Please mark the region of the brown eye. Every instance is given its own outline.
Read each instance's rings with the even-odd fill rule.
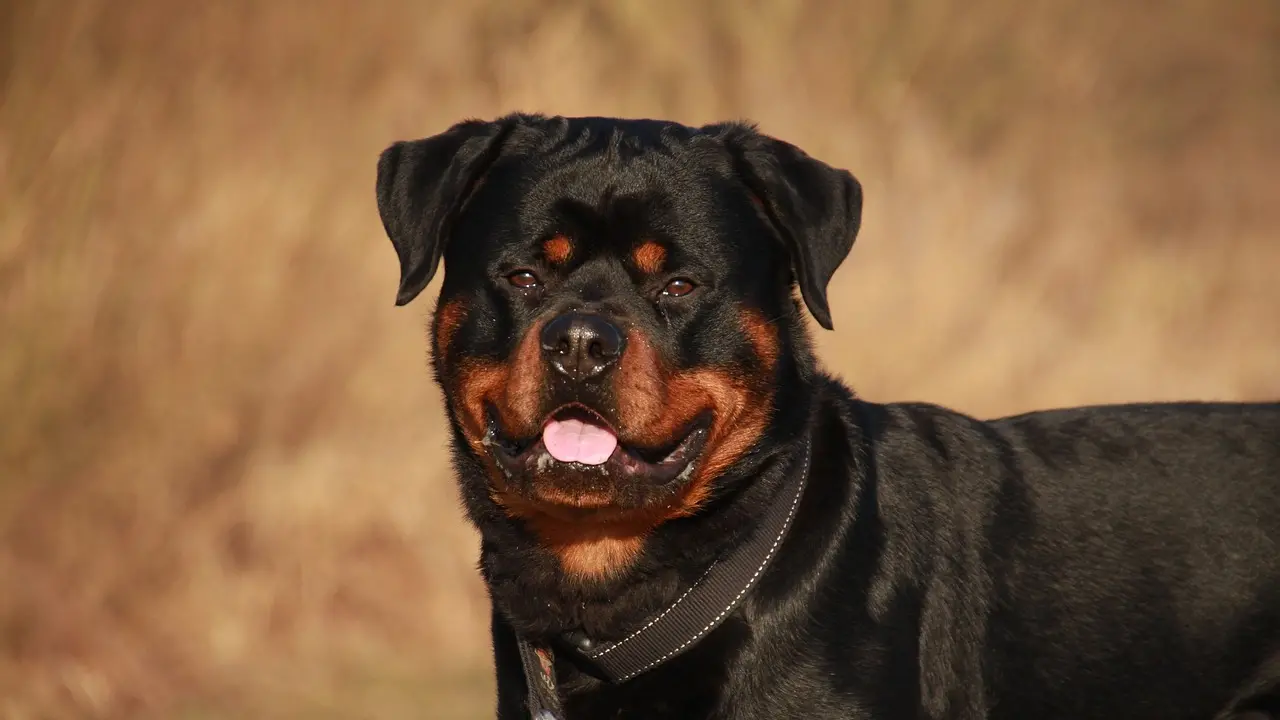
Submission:
[[[539,279],[535,274],[529,271],[518,271],[508,276],[508,281],[514,286],[521,289],[528,289],[533,288],[539,285]]]
[[[692,292],[696,287],[692,281],[680,277],[669,282],[663,290],[663,295],[671,297],[680,297],[685,296]]]

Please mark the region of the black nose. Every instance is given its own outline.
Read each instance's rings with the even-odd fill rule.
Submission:
[[[554,318],[543,327],[541,334],[541,344],[544,355],[555,370],[576,381],[585,381],[598,378],[617,362],[622,353],[625,343],[624,337],[618,328],[600,315],[575,312],[568,312]]]

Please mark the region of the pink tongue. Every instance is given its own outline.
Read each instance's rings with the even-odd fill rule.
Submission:
[[[559,462],[577,462],[589,465],[599,465],[608,460],[618,444],[616,436],[606,428],[573,419],[553,420],[547,424],[543,431],[543,442],[549,454]]]

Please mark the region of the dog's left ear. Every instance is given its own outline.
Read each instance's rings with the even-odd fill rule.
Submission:
[[[399,256],[401,275],[396,304],[402,306],[413,300],[429,284],[437,269],[454,222],[466,201],[501,150],[502,140],[507,133],[509,123],[471,120],[459,123],[442,133],[422,140],[396,142],[381,153],[377,169],[377,204],[382,223]]]
[[[796,279],[807,307],[817,322],[826,329],[833,330],[833,324],[827,298],[827,287],[832,276],[851,250],[860,226],[862,203],[861,186],[851,173],[816,160],[791,144],[752,131],[729,138],[728,143],[737,161],[738,171],[751,191],[760,201],[767,215],[789,250]]]

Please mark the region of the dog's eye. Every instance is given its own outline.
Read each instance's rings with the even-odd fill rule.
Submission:
[[[669,297],[680,297],[685,296],[692,292],[696,286],[692,281],[682,278],[677,278],[669,282],[662,291],[662,294]]]
[[[532,271],[522,270],[513,273],[507,277],[508,281],[514,286],[521,289],[530,289],[538,286],[540,282],[538,278]]]

